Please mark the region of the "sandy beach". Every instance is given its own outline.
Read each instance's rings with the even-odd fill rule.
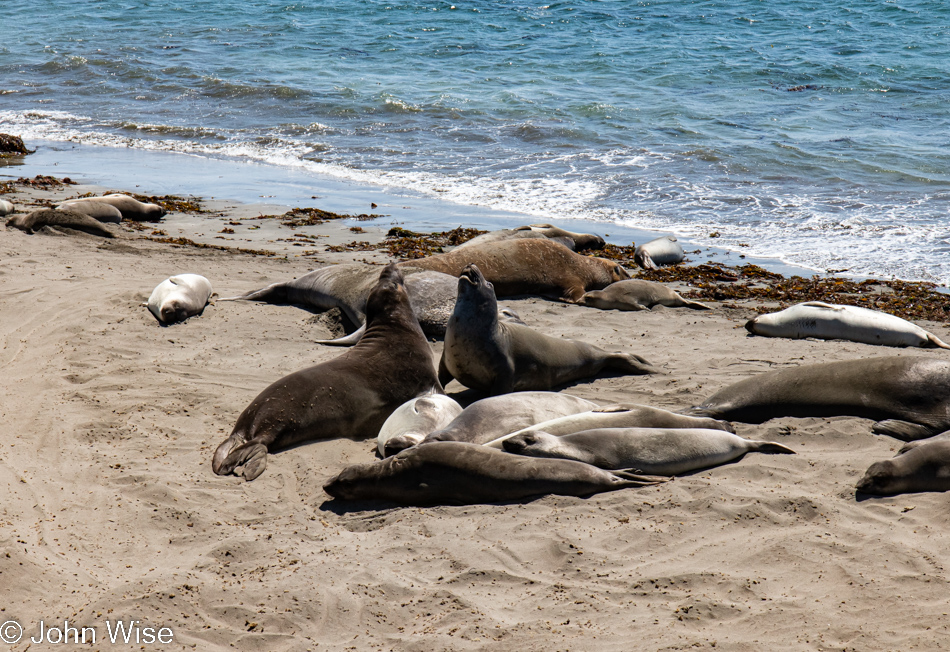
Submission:
[[[143,649],[252,650],[770,650],[931,650],[949,647],[946,553],[950,542],[945,494],[914,494],[856,501],[854,485],[871,463],[893,456],[902,442],[871,434],[868,419],[776,419],[759,426],[735,424],[740,436],[780,442],[798,455],[750,454],[738,462],[677,478],[662,485],[579,498],[546,496],[526,503],[456,507],[352,509],[325,495],[322,485],[348,464],[373,460],[375,441],[334,440],[309,444],[270,456],[265,473],[252,483],[211,473],[211,454],[249,402],[265,387],[286,374],[338,356],[341,350],[312,343],[340,332],[333,318],[296,307],[220,301],[182,324],[162,328],[142,305],[157,283],[177,273],[202,273],[222,298],[295,277],[322,265],[354,260],[389,261],[384,251],[325,251],[327,245],[383,240],[389,225],[329,222],[308,228],[308,240],[274,220],[251,220],[288,209],[218,200],[204,204],[202,239],[194,236],[196,215],[173,213],[157,224],[117,227],[115,239],[0,230],[0,360],[5,388],[0,404],[0,478],[5,496],[0,513],[0,621],[17,620],[26,632],[13,651],[56,649],[56,645],[29,643],[43,623],[95,629],[95,649],[112,649],[106,621],[133,620],[174,631],[173,642]],[[758,305],[748,301],[713,302],[711,312],[658,308],[648,312],[603,311],[536,298],[506,300],[532,329],[641,355],[664,371],[659,375],[600,378],[561,390],[600,403],[634,402],[674,410],[686,409],[733,382],[764,371],[807,363],[896,355],[948,358],[946,350],[906,350],[835,341],[787,340],[750,336],[742,326]],[[23,210],[105,188],[78,186],[31,187],[20,184],[4,196]],[[242,241],[241,234],[255,226],[272,231],[270,246]],[[478,397],[454,381],[445,390],[467,404]],[[223,249],[176,244],[149,238],[188,237]],[[950,339],[944,323],[919,322],[940,338]]]

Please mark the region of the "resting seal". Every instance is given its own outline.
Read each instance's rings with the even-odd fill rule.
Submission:
[[[547,224],[535,224],[491,232],[477,236],[458,246],[455,250],[488,243],[515,239],[538,238],[547,238],[562,242],[572,250],[597,249],[603,249],[605,242],[602,237],[592,234],[575,233]]]
[[[31,234],[47,226],[54,228],[59,227],[81,231],[93,235],[109,238],[114,238],[113,233],[97,220],[86,215],[67,210],[44,209],[25,214],[15,215],[7,220],[6,226],[17,228]]]
[[[475,263],[493,285],[498,297],[531,294],[549,296],[572,302],[579,300],[586,291],[600,289],[614,282],[630,278],[629,274],[620,264],[604,259],[579,255],[556,243],[545,239],[517,239],[456,249],[448,253],[399,263],[400,267],[414,267],[438,271],[457,277],[467,265]]]
[[[812,417],[855,416],[879,421],[871,428],[874,433],[891,435],[904,441],[925,438],[950,429],[950,363],[922,357],[879,357],[873,358],[807,365],[759,374],[722,389],[699,406],[689,409],[690,414],[748,423],[760,423],[776,417]]]
[[[626,428],[703,429],[720,430],[733,433],[734,429],[726,422],[704,417],[695,417],[674,413],[658,408],[634,404],[597,407],[592,410],[556,418],[546,421],[537,421],[517,431],[512,431],[504,436],[488,441],[485,445],[501,450],[503,442],[512,437],[537,430],[544,431],[556,437],[587,430],[609,428]]]
[[[601,290],[597,290],[585,293],[578,303],[582,305],[607,310],[611,309],[633,311],[647,310],[656,305],[660,305],[671,308],[684,307],[700,310],[709,310],[710,306],[686,299],[670,288],[663,284],[649,281],[631,279],[614,283]]]
[[[804,302],[782,311],[758,316],[745,324],[745,328],[751,333],[764,336],[797,339],[812,337],[822,339],[840,339],[869,344],[899,347],[950,348],[946,343],[913,323],[886,313],[849,305],[834,305],[821,302]]]
[[[395,437],[400,437],[404,440],[416,444],[421,441],[429,434],[446,426],[463,411],[462,407],[453,399],[443,394],[433,394],[412,399],[395,410],[387,419],[380,429],[377,438],[377,449],[380,457],[386,457],[386,442]]]
[[[73,199],[66,202],[74,205],[81,202],[93,202],[110,204],[119,210],[124,219],[135,221],[158,221],[166,214],[166,210],[157,204],[143,203],[127,195],[114,193],[98,197],[92,197]]]
[[[458,298],[445,335],[445,343],[439,369],[439,377],[443,385],[454,378],[467,387],[493,394],[499,394],[522,390],[544,390],[579,379],[594,376],[607,368],[626,374],[646,374],[657,372],[646,360],[633,354],[611,353],[585,342],[550,337],[519,324],[503,322],[498,319],[496,298],[491,283],[487,282],[476,265],[469,265],[460,273]]]
[[[889,460],[880,461],[871,465],[856,486],[857,491],[869,494],[882,495],[923,492],[942,492],[950,490],[950,441],[942,440],[922,444]]]
[[[87,215],[101,222],[116,223],[120,223],[122,219],[122,215],[121,211],[110,203],[98,201],[73,200],[61,203],[55,208],[58,210],[67,210]]]
[[[635,248],[634,257],[635,262],[642,268],[655,270],[658,266],[675,264],[684,261],[685,253],[676,236],[667,235],[648,242]]]
[[[152,314],[163,324],[169,324],[182,321],[192,316],[201,314],[210,299],[212,292],[212,285],[205,277],[194,274],[181,274],[169,278],[158,285],[151,294],[146,305]]]
[[[376,437],[382,425],[394,410],[412,398],[443,391],[436,376],[430,347],[413,314],[399,270],[392,264],[382,270],[377,286],[371,293],[366,306],[367,330],[360,342],[341,356],[282,378],[264,390],[241,414],[230,436],[215,451],[212,465],[214,472],[220,475],[230,473],[243,464],[244,479],[253,480],[265,469],[267,451],[317,439]]]
[[[492,503],[517,500],[548,494],[581,496],[628,487],[640,487],[664,482],[667,478],[651,478],[624,472],[609,472],[575,461],[531,458],[512,455],[482,446],[461,442],[436,442],[411,448],[379,462],[349,466],[323,487],[331,497],[347,500],[384,500],[408,505],[467,504]]]
[[[15,207],[11,202],[4,200],[0,200],[0,216],[5,216],[13,212]]]
[[[773,442],[751,441],[721,430],[695,429],[633,428],[605,428],[589,430],[558,436],[539,430],[516,435],[504,441],[503,445],[506,452],[528,456],[576,460],[604,469],[630,469],[642,473],[669,476],[721,465],[741,457],[748,452],[794,454],[793,450]]]

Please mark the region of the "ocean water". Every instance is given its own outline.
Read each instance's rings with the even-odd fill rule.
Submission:
[[[543,5],[512,1],[424,2],[245,0],[129,1],[4,0],[0,45],[0,130],[49,143],[99,145],[252,162],[268,167],[268,176],[311,174],[544,219],[598,221],[680,234],[698,245],[713,245],[814,269],[950,282],[950,5],[921,0],[564,1]]]

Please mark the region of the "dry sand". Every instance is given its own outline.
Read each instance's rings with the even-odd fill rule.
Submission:
[[[302,274],[330,256],[272,258],[151,242],[128,230],[111,242],[87,235],[57,236],[0,229],[0,364],[4,385],[0,439],[0,588],[0,621],[16,619],[35,637],[40,621],[95,627],[98,648],[108,649],[105,620],[124,618],[173,629],[174,645],[146,645],[143,649],[338,650],[933,650],[950,646],[947,553],[950,543],[946,494],[918,494],[856,502],[852,486],[870,464],[893,455],[901,442],[870,434],[870,421],[855,418],[775,420],[761,426],[737,425],[740,436],[778,441],[798,451],[796,456],[750,455],[736,463],[682,477],[664,485],[577,498],[548,496],[523,504],[348,511],[330,503],[321,486],[345,465],[373,459],[375,442],[340,440],[309,444],[271,456],[264,474],[252,483],[211,473],[211,454],[249,402],[278,377],[339,355],[340,350],[311,343],[332,334],[326,319],[295,307],[220,301],[184,324],[162,328],[141,304],[160,280],[180,272],[203,273],[223,297]],[[779,340],[748,336],[742,325],[752,310],[615,312],[524,298],[507,302],[536,330],[641,354],[664,370],[664,375],[597,379],[563,390],[603,404],[627,400],[676,410],[698,403],[723,386],[762,371],[804,363],[888,355],[949,356],[942,350],[900,350],[851,343]],[[6,197],[18,204],[57,194],[33,190]],[[353,238],[345,227],[329,223],[318,228],[344,242]],[[29,645],[26,636],[13,650],[57,649],[63,646]],[[922,324],[947,341],[950,330],[939,324]],[[171,215],[160,228],[169,230],[186,217]],[[336,255],[334,260],[366,257],[359,253]]]

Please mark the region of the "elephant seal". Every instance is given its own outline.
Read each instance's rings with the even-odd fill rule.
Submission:
[[[877,495],[893,495],[905,493],[930,492],[942,492],[950,490],[950,441],[942,440],[922,444],[889,460],[880,461],[871,465],[856,486],[858,492]]]
[[[628,487],[641,487],[660,483],[668,479],[637,475],[621,471],[612,473],[576,461],[532,458],[517,456],[465,442],[436,442],[410,448],[384,460],[347,467],[323,487],[331,497],[346,500],[382,500],[411,505],[468,504],[493,503],[517,500],[548,494],[581,496]]]
[[[445,343],[439,369],[440,381],[445,384],[454,378],[467,387],[493,394],[499,394],[522,390],[546,390],[562,384],[596,375],[608,368],[624,374],[647,374],[657,372],[645,359],[632,354],[608,352],[588,343],[551,337],[534,331],[526,326],[498,321],[495,293],[477,266],[473,264],[465,267],[458,278],[458,298],[445,335]]]
[[[619,310],[634,311],[647,310],[656,305],[660,305],[671,308],[684,307],[699,310],[710,310],[711,308],[704,304],[684,298],[670,288],[663,284],[644,280],[631,279],[614,283],[601,290],[586,292],[577,304],[605,310]]]
[[[684,261],[685,253],[676,236],[668,235],[656,239],[636,247],[634,253],[634,261],[643,269],[656,269],[660,266],[675,264]]]
[[[501,449],[504,442],[510,438],[537,430],[544,431],[556,437],[587,430],[610,428],[653,428],[676,429],[701,429],[718,430],[734,433],[733,427],[727,422],[704,417],[694,417],[675,413],[658,408],[635,404],[600,406],[592,410],[556,418],[546,421],[538,421],[526,427],[485,443],[486,446]]]
[[[250,482],[265,469],[268,451],[318,439],[376,437],[385,420],[402,404],[417,396],[443,392],[435,371],[430,347],[412,311],[400,271],[392,264],[384,268],[366,304],[367,330],[360,342],[337,358],[291,374],[270,385],[241,413],[231,434],[215,451],[211,467],[217,475],[230,474],[243,465],[242,475]]]
[[[25,214],[17,214],[7,220],[6,226],[17,228],[31,234],[47,226],[53,228],[60,227],[79,231],[106,238],[114,238],[113,233],[97,220],[86,215],[67,210],[44,209]]]
[[[457,277],[467,265],[475,263],[493,285],[498,297],[530,294],[548,296],[575,303],[589,290],[601,289],[614,282],[631,278],[629,274],[620,264],[605,259],[579,255],[554,242],[542,238],[507,240],[457,249],[444,254],[398,263],[402,267],[414,267],[438,271]]]
[[[812,417],[855,416],[879,421],[872,428],[873,433],[884,434],[906,441],[925,438],[950,429],[950,362],[920,357],[878,357],[873,358],[814,364],[762,373],[725,387],[700,405],[689,409],[688,414],[749,423],[760,423],[776,417]]]
[[[860,307],[847,305],[834,305],[821,302],[805,302],[775,313],[760,315],[744,324],[747,331],[757,335],[798,339],[810,337],[821,339],[839,339],[875,345],[899,347],[950,348],[950,346],[931,333],[910,322],[893,315]]]
[[[120,210],[111,204],[106,202],[74,200],[61,203],[55,208],[58,210],[68,210],[87,215],[101,222],[116,223],[120,223],[122,219],[122,214]]]
[[[509,229],[494,231],[477,236],[458,246],[455,250],[488,243],[515,239],[538,238],[547,238],[562,242],[572,250],[603,249],[605,245],[604,239],[594,234],[575,233],[547,224],[533,224]]]
[[[13,212],[15,208],[13,203],[5,200],[0,200],[0,216],[5,216]]]
[[[135,221],[158,221],[166,215],[166,210],[157,204],[141,202],[130,196],[118,193],[114,193],[98,197],[90,197],[73,199],[66,202],[74,205],[81,202],[107,203],[120,210],[123,219]]]
[[[950,440],[950,431],[948,431],[923,439],[911,441],[905,443],[898,452],[898,454],[902,454],[922,445],[938,441],[945,441]]]
[[[207,278],[196,274],[181,274],[169,278],[160,283],[152,292],[146,305],[151,313],[163,324],[169,324],[182,321],[192,316],[201,314],[208,302],[212,294],[212,287]]]
[[[381,458],[386,456],[386,442],[395,437],[402,437],[407,441],[420,442],[430,433],[446,426],[462,412],[463,408],[453,399],[443,394],[433,394],[412,399],[398,408],[389,416],[380,429],[377,438],[377,449]]]
[[[538,430],[514,436],[504,441],[504,451],[525,456],[577,460],[606,470],[629,469],[642,473],[669,476],[721,465],[739,458],[750,452],[794,454],[793,450],[775,442],[751,441],[721,430],[695,429],[635,428],[602,428],[582,431],[561,436]]]

